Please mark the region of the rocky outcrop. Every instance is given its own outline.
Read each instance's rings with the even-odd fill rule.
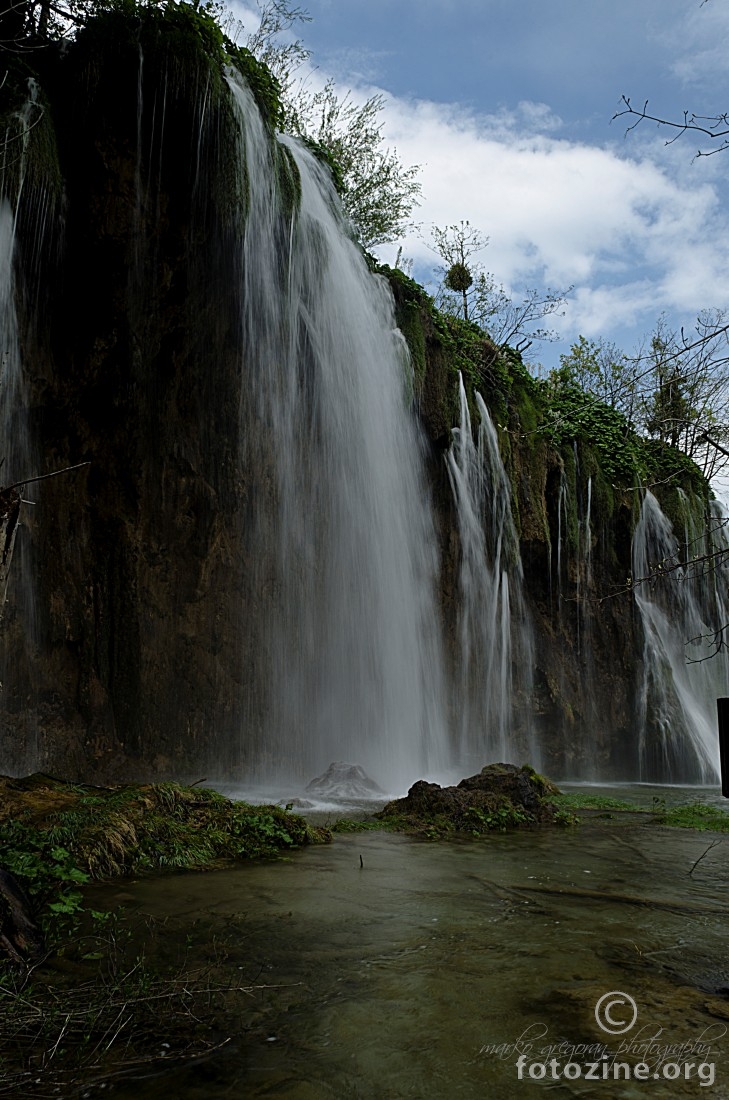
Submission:
[[[559,815],[548,796],[560,793],[555,786],[527,766],[520,767],[510,764],[497,763],[485,766],[480,772],[459,782],[457,786],[442,787],[422,780],[415,783],[404,798],[390,801],[377,816],[382,819],[404,818],[408,825],[419,827],[436,826],[443,830],[452,829],[477,833],[521,825],[554,824]]]
[[[367,775],[361,766],[349,764],[342,762],[333,762],[322,775],[315,778],[305,787],[306,793],[322,798],[344,799],[349,800],[372,799],[384,793],[380,787]]]

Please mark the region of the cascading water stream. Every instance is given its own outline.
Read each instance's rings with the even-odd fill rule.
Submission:
[[[251,687],[252,708],[243,738],[258,730],[257,767],[259,777],[311,778],[336,759],[360,763],[381,786],[392,790],[442,768],[447,758],[444,691],[435,587],[437,563],[433,525],[424,478],[421,439],[406,400],[409,366],[402,339],[395,327],[391,295],[383,281],[373,278],[345,229],[329,177],[310,153],[286,138],[275,152],[247,88],[231,75],[230,85],[240,124],[245,190],[249,197],[241,257],[241,299],[245,389],[241,410],[241,459],[254,507],[248,539],[251,594],[258,611],[253,627],[255,642],[244,678]],[[283,195],[278,182],[287,171],[300,179],[300,209]]]
[[[45,189],[36,187],[26,196],[27,154],[31,131],[39,116],[39,86],[30,78],[25,102],[6,127],[0,176],[0,486],[18,484],[38,471],[37,454],[31,426],[27,379],[21,349],[16,298],[17,282],[18,223],[22,200],[25,206],[26,257],[35,265],[41,257],[52,204]],[[16,744],[7,759],[14,769],[23,771],[38,767],[40,763],[35,705],[34,684],[17,670],[28,667],[28,655],[37,648],[39,634],[37,616],[35,576],[36,566],[28,529],[33,517],[29,509],[39,498],[38,485],[33,493],[24,491],[25,502],[22,508],[8,586],[16,622],[14,647],[5,645],[0,653],[0,687],[4,704],[27,712],[23,744]],[[0,605],[0,620],[5,609]]]
[[[460,424],[453,432],[453,442],[446,457],[448,473],[456,505],[461,548],[459,579],[460,600],[455,710],[458,733],[458,763],[465,767],[478,767],[493,759],[509,761],[527,752],[534,761],[538,758],[527,730],[523,730],[519,746],[515,737],[514,702],[517,691],[529,698],[533,661],[531,631],[522,595],[523,576],[518,539],[512,516],[510,483],[500,455],[497,436],[487,408],[480,394],[475,395],[480,421],[475,444],[462,376],[459,380]]]
[[[715,653],[715,631],[727,622],[727,585],[723,565],[715,560],[704,567],[681,564],[698,555],[714,553],[727,547],[725,524],[718,505],[712,505],[710,531],[699,534],[687,527],[687,543],[680,547],[673,528],[652,493],[646,492],[633,540],[634,593],[644,629],[643,680],[639,715],[641,779],[675,782],[715,782],[719,772],[718,743],[716,732],[716,697],[726,695],[729,684],[729,659],[724,648]]]
[[[27,384],[24,374],[19,338],[16,305],[15,255],[19,208],[24,189],[27,151],[32,119],[37,106],[38,86],[34,80],[29,80],[27,101],[12,119],[14,126],[7,126],[3,146],[4,163],[0,166],[0,458],[3,462],[0,483],[8,485],[30,475],[31,444],[27,413]]]

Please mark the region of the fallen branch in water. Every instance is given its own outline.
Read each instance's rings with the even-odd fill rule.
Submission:
[[[692,866],[689,872],[689,876],[693,874],[693,872],[698,865],[704,858],[712,848],[723,842],[720,840],[713,841],[699,857]]]

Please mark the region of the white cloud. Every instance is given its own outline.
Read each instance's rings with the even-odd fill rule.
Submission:
[[[716,90],[716,79],[726,81],[726,43],[729,32],[729,12],[725,4],[712,2],[694,4],[678,18],[669,22],[664,32],[665,41],[676,55],[671,67],[672,73],[685,85],[697,85]],[[722,104],[718,104],[715,110],[720,110]]]
[[[327,56],[338,70],[349,70],[348,78],[360,81],[352,96],[356,102],[381,92],[385,98],[385,135],[406,164],[422,164],[423,204],[415,213],[426,237],[430,224],[447,225],[466,218],[491,238],[488,250],[479,258],[506,288],[576,286],[560,328],[570,339],[578,332],[621,339],[623,331],[646,332],[664,309],[684,324],[701,308],[726,305],[729,265],[725,247],[728,220],[722,207],[725,167],[721,157],[691,163],[695,145],[685,140],[666,147],[667,134],[644,125],[625,139],[625,120],[616,120],[609,132],[612,144],[598,145],[582,139],[585,130],[570,129],[547,103],[526,101],[486,114],[459,105],[397,99],[371,84],[384,53],[348,52],[340,47]],[[729,25],[727,5],[711,2],[686,11],[681,0],[673,0],[667,13],[663,0],[651,5],[645,21],[654,40],[661,39],[664,65],[688,80],[697,80],[726,63],[719,49]],[[438,261],[421,238],[414,235],[403,242],[405,254],[416,261],[415,277],[426,278]],[[250,28],[252,3],[233,5]],[[311,87],[323,85],[328,73],[318,68],[311,77]],[[382,255],[393,262],[397,245]],[[605,19],[613,7],[603,4]],[[699,45],[712,56],[700,56]]]
[[[424,199],[417,216],[427,230],[428,224],[446,225],[466,218],[490,237],[490,248],[480,259],[508,287],[549,285],[560,288],[574,283],[576,290],[562,328],[610,336],[616,324],[650,327],[663,308],[689,317],[702,307],[723,305],[719,288],[729,286],[729,266],[724,247],[726,221],[715,186],[697,173],[671,172],[672,158],[664,165],[648,157],[630,158],[622,147],[599,147],[540,132],[552,114],[540,108],[480,117],[455,105],[387,100],[386,135],[406,163],[421,163]],[[423,241],[411,236],[404,248],[422,266],[436,263]]]

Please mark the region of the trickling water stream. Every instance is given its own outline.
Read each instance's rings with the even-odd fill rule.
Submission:
[[[37,445],[32,432],[28,380],[21,351],[16,301],[18,277],[16,272],[20,202],[26,187],[26,162],[30,129],[36,123],[41,109],[38,103],[39,88],[35,80],[29,79],[26,101],[5,129],[0,166],[0,486],[17,485],[37,472]],[[29,529],[33,522],[32,508],[41,496],[39,486],[23,489],[24,500],[9,578],[15,615],[19,624],[15,652],[7,646],[0,648],[0,688],[16,707],[26,707],[29,715],[29,733],[24,751],[20,757],[11,756],[16,767],[23,772],[38,766],[40,758],[34,709],[36,702],[34,684],[18,680],[18,670],[27,666],[39,640],[35,577],[36,561]],[[34,246],[26,251],[32,265],[40,262],[50,212],[48,195],[42,192],[31,195],[26,205],[33,213],[24,229]]]

